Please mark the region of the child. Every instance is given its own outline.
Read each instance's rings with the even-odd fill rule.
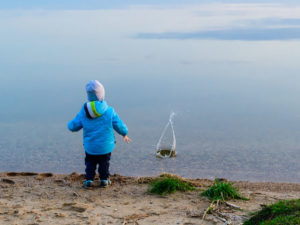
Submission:
[[[86,164],[84,187],[91,187],[95,176],[96,165],[99,164],[98,170],[100,179],[100,186],[105,187],[110,184],[109,175],[109,163],[112,152],[115,146],[115,139],[113,129],[115,131],[124,137],[124,141],[128,143],[131,141],[127,136],[128,130],[126,126],[118,116],[112,107],[108,106],[104,100],[105,92],[103,85],[98,80],[91,80],[86,86],[87,97],[89,102],[85,103],[80,111],[75,118],[68,123],[68,129],[73,132],[78,131],[83,127],[83,140],[86,157],[85,158],[85,166]]]

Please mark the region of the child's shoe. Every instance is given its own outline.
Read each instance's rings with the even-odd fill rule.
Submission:
[[[111,181],[108,179],[106,180],[101,180],[100,183],[100,187],[103,187],[104,188],[110,185],[111,185]]]
[[[85,180],[83,184],[84,189],[85,188],[89,188],[92,187],[93,181],[91,180]]]

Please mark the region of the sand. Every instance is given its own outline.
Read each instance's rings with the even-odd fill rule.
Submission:
[[[185,225],[200,224],[225,224],[225,219],[233,224],[240,224],[253,211],[259,209],[261,205],[269,204],[282,199],[289,199],[300,198],[300,184],[233,182],[244,196],[251,199],[247,201],[228,201],[242,209],[240,210],[224,205],[220,216],[208,214],[202,221],[203,214],[210,205],[210,201],[200,196],[201,191],[179,192],[163,197],[147,193],[149,182],[154,178],[148,177],[135,178],[117,175],[111,176],[112,186],[105,188],[96,187],[89,189],[82,188],[83,176],[75,173],[69,175],[25,173],[0,173],[0,225],[25,224],[90,224],[94,225],[107,224],[150,224],[154,225],[159,224]],[[187,180],[203,190],[211,185],[213,181],[205,179]]]

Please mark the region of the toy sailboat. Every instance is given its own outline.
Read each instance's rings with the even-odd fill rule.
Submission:
[[[173,111],[170,115],[169,120],[165,127],[157,144],[156,151],[156,157],[162,158],[166,158],[175,157],[176,153],[175,154],[176,144],[176,140],[173,123],[173,119],[175,114]]]

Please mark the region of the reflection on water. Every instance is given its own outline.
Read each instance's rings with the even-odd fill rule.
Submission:
[[[119,9],[75,10],[59,10],[0,10],[0,80],[0,154],[0,171],[27,171],[67,173],[84,171],[84,151],[82,147],[82,133],[72,133],[67,130],[67,122],[76,115],[86,98],[84,87],[90,79],[97,79],[105,85],[107,102],[113,106],[129,128],[129,135],[133,141],[129,146],[117,135],[117,146],[112,155],[111,172],[131,176],[154,175],[163,172],[171,172],[188,177],[223,177],[236,180],[283,181],[300,182],[300,81],[299,72],[300,40],[299,23],[300,7],[296,4],[283,3],[277,4],[254,3],[250,4],[236,3],[230,4],[223,3],[183,5],[143,6],[130,6]],[[155,158],[156,144],[172,109],[176,114],[174,125],[176,134],[176,157],[168,159]]]
[[[163,172],[171,172],[188,177],[224,177],[236,180],[300,182],[300,130],[298,126],[300,122],[300,108],[297,102],[300,95],[296,85],[277,74],[278,78],[264,82],[259,78],[232,76],[156,76],[145,76],[141,81],[136,77],[125,78],[117,77],[103,77],[102,81],[106,87],[108,103],[112,105],[129,128],[129,135],[134,141],[127,146],[117,134],[117,146],[112,155],[111,172],[131,176],[154,175]],[[48,86],[42,90],[42,96],[29,89],[22,95],[25,88],[16,89],[14,93],[18,109],[12,111],[11,98],[2,97],[2,105],[11,106],[2,110],[0,125],[0,149],[1,153],[0,164],[0,171],[27,171],[67,173],[84,171],[84,151],[82,147],[82,133],[72,133],[67,130],[67,122],[75,116],[85,99],[85,77],[58,86],[49,76],[27,83],[33,89],[37,83],[49,80]],[[174,125],[176,136],[176,158],[160,159],[155,157],[156,145],[172,109],[176,114]],[[11,96],[8,91],[6,96]]]
[[[137,120],[133,118],[126,119],[130,129],[130,135],[133,141],[130,145],[123,143],[121,138],[117,137],[117,146],[112,155],[111,172],[131,176],[156,175],[162,172],[172,172],[188,177],[204,177],[208,178],[223,177],[235,180],[300,182],[300,176],[299,131],[295,131],[286,133],[282,130],[269,130],[262,128],[256,131],[239,128],[220,129],[215,128],[210,129],[206,126],[192,127],[194,121],[190,121],[178,115],[176,119],[175,127],[177,135],[177,154],[175,158],[161,159],[155,158],[155,144],[160,134],[162,122],[153,118],[152,125],[146,123],[141,119]],[[66,123],[29,123],[1,124],[1,140],[0,144],[1,152],[0,171],[28,171],[66,173],[76,172],[84,173],[84,151],[82,147],[82,133],[71,133],[66,130]]]

